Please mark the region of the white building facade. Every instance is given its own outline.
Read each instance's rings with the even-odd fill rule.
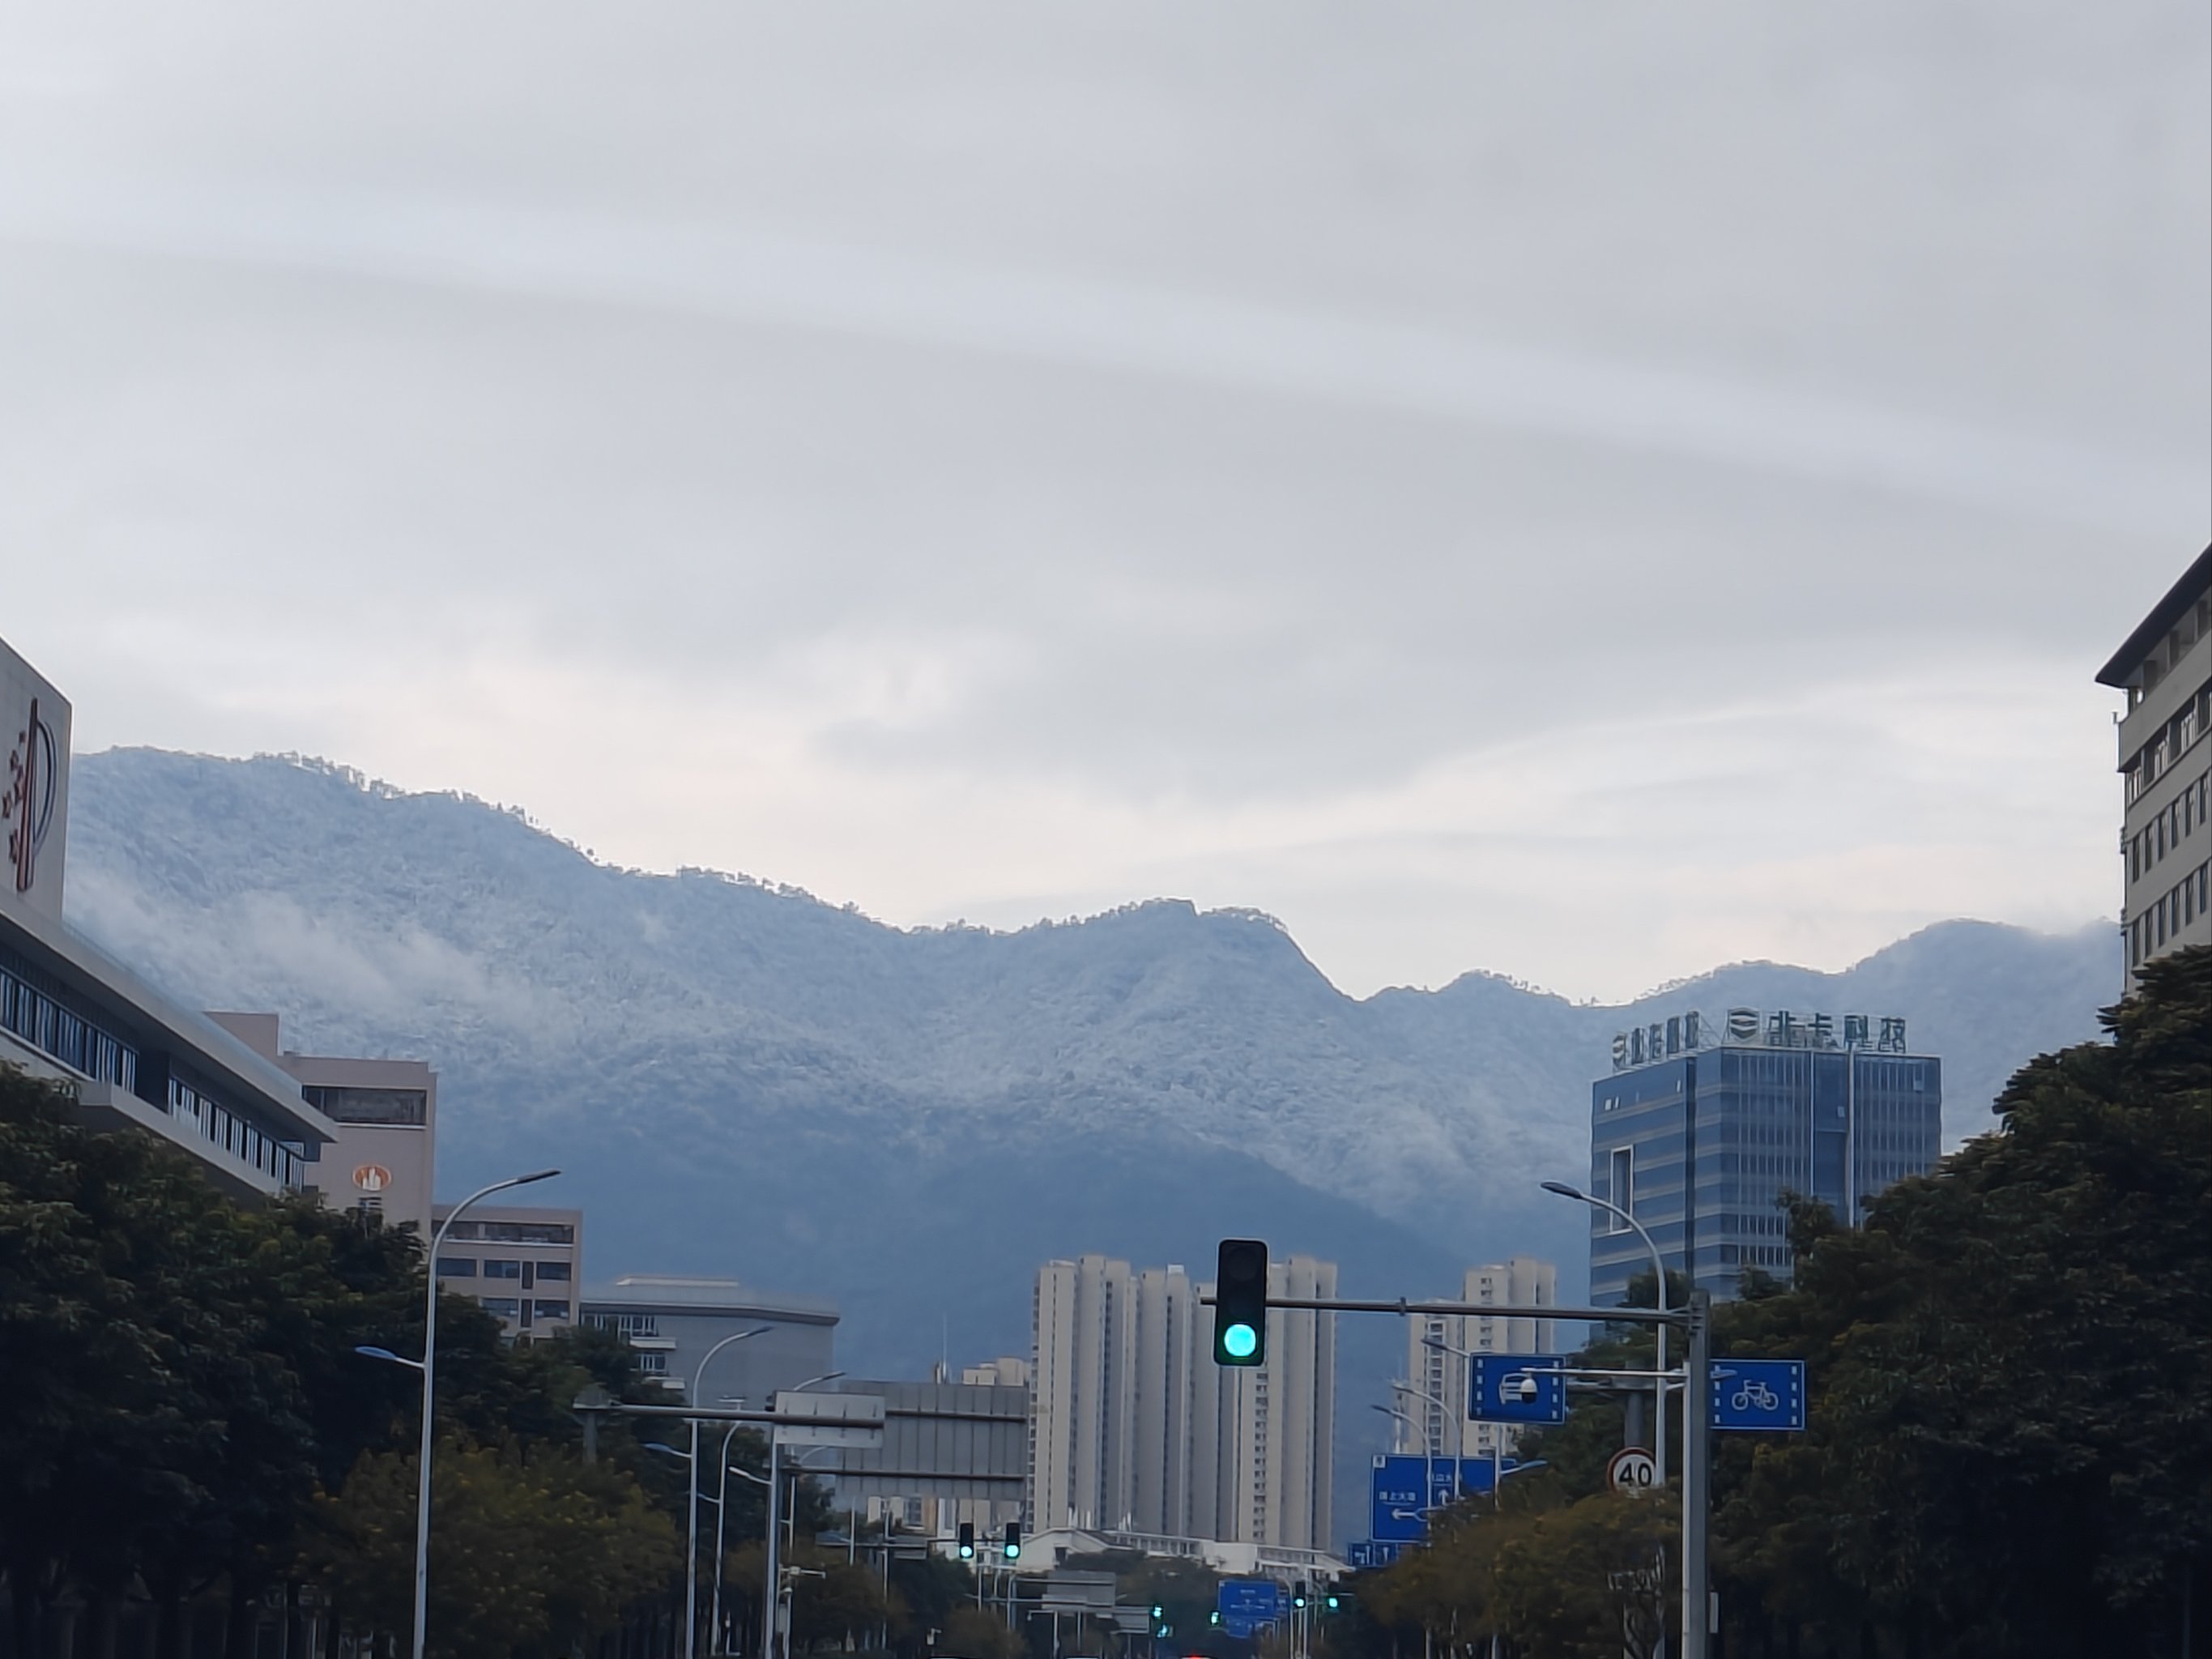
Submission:
[[[2212,944],[2212,823],[2207,821],[2212,800],[2212,547],[2194,562],[2098,674],[2098,682],[2124,692],[2127,705],[2117,731],[2124,805],[2120,842],[2123,870],[2122,927],[2129,988],[2145,962],[2187,946]]]
[[[1099,1255],[1042,1266],[1036,1284],[1029,1522],[1036,1528],[1079,1528],[1318,1550],[1328,1538],[1336,1357],[1333,1316],[1297,1310],[1270,1312],[1266,1364],[1251,1369],[1216,1367],[1211,1354],[1212,1311],[1198,1299],[1211,1290],[1178,1266],[1140,1270]],[[1272,1294],[1324,1297],[1335,1294],[1335,1265],[1298,1255],[1270,1265]]]

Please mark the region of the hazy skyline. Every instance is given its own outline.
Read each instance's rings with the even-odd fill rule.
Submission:
[[[9,569],[0,629],[74,699],[78,744],[319,753],[397,784],[507,801],[615,863],[738,868],[898,922],[1025,923],[1163,894],[1273,912],[1341,988],[1438,983],[1474,967],[1609,1000],[1744,957],[1834,967],[1952,915],[2070,928],[2118,908],[2112,698],[2090,677],[2212,527],[2212,102],[2207,15],[2184,4],[1618,14],[1318,4],[722,8],[684,2],[623,11],[553,3],[312,16],[283,7],[0,9],[0,540]]]

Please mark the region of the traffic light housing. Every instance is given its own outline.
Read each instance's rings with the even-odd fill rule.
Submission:
[[[975,1559],[976,1539],[975,1524],[971,1522],[963,1522],[958,1525],[957,1538],[957,1558],[963,1561]]]
[[[1005,1527],[1002,1543],[1002,1553],[1005,1559],[1011,1561],[1019,1559],[1021,1553],[1021,1527],[1018,1522],[1008,1522]]]
[[[1304,1608],[1307,1604],[1309,1598],[1309,1588],[1306,1581],[1297,1581],[1294,1585],[1292,1601],[1294,1608]]]
[[[1265,1363],[1268,1252],[1264,1240],[1224,1239],[1219,1243],[1214,1293],[1214,1359],[1218,1365],[1255,1367]]]
[[[1325,1602],[1328,1610],[1335,1611],[1339,1609],[1340,1602],[1339,1595],[1332,1589],[1326,1596]]]

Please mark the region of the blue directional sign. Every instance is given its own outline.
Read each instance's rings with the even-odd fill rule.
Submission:
[[[1217,1607],[1221,1614],[1224,1626],[1231,1635],[1249,1635],[1254,1629],[1278,1620],[1282,1613],[1283,1588],[1274,1579],[1224,1579],[1218,1587]]]
[[[1475,1356],[1471,1362],[1469,1419],[1479,1421],[1557,1425],[1566,1419],[1566,1385],[1559,1356],[1500,1354]]]
[[[1494,1477],[1493,1464],[1487,1459],[1428,1458],[1409,1454],[1376,1455],[1370,1472],[1370,1540],[1395,1544],[1419,1541],[1427,1535],[1427,1511],[1447,1508],[1464,1496],[1491,1492]],[[1516,1466],[1510,1460],[1504,1466],[1508,1474]]]
[[[1803,1431],[1807,1426],[1806,1362],[1801,1359],[1760,1360],[1731,1359],[1713,1362],[1711,1372],[1711,1426],[1717,1431]]]

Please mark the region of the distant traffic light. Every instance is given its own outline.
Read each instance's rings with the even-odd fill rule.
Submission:
[[[975,1555],[975,1528],[973,1522],[961,1522],[957,1530],[957,1557],[963,1560],[972,1560]]]
[[[1003,1559],[1012,1561],[1018,1559],[1021,1553],[1021,1527],[1018,1522],[1008,1522],[1005,1526],[1002,1546]]]
[[[1326,1606],[1328,1610],[1334,1611],[1338,1610],[1340,1607],[1340,1595],[1333,1590],[1326,1595]]]
[[[1214,1358],[1218,1365],[1256,1367],[1264,1363],[1268,1261],[1267,1245],[1261,1240],[1224,1239],[1219,1243],[1215,1290]]]
[[[1162,1620],[1164,1616],[1164,1605],[1157,1602],[1152,1605],[1151,1612],[1153,1620],[1157,1622]]]
[[[1304,1608],[1307,1604],[1309,1597],[1309,1588],[1306,1581],[1297,1581],[1294,1585],[1292,1601],[1294,1608]]]

